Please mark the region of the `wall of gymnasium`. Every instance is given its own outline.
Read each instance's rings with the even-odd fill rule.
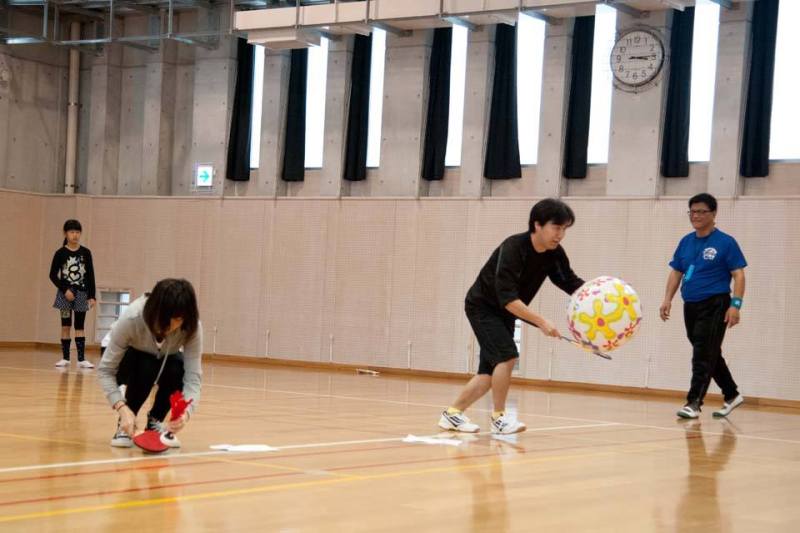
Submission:
[[[744,3],[731,10],[722,8],[711,161],[693,164],[689,178],[660,178],[658,167],[665,83],[638,95],[614,91],[608,165],[591,166],[586,180],[561,179],[562,143],[572,25],[548,25],[545,45],[543,95],[538,165],[525,167],[522,179],[491,181],[481,178],[493,62],[493,29],[487,26],[469,34],[462,165],[448,170],[445,181],[428,183],[419,178],[427,93],[427,72],[433,32],[417,31],[406,37],[388,35],[381,162],[365,182],[349,183],[341,179],[347,96],[352,44],[349,39],[331,42],[328,64],[324,163],[322,169],[308,169],[305,182],[285,183],[280,178],[286,87],[288,80],[288,52],[266,52],[260,165],[248,183],[234,183],[223,180],[235,69],[235,46],[226,38],[215,51],[164,41],[157,54],[115,44],[81,56],[81,108],[79,127],[78,193],[97,195],[191,195],[194,164],[209,161],[217,167],[213,196],[498,197],[541,196],[680,196],[708,190],[722,197],[800,195],[800,162],[773,162],[769,177],[742,179],[737,174],[751,3]],[[0,62],[10,66],[12,81],[0,87],[0,187],[46,193],[63,191],[67,50],[40,46],[1,46]],[[120,25],[123,36],[146,33],[146,17],[127,17]],[[653,12],[647,22],[669,35],[670,11]],[[642,22],[618,12],[618,29]],[[178,26],[193,27],[192,13],[180,16]]]
[[[466,373],[476,370],[477,345],[463,313],[463,297],[483,262],[503,237],[524,229],[533,199],[370,199],[70,197],[4,191],[0,193],[0,221],[9,231],[0,232],[0,244],[13,260],[2,261],[2,291],[6,305],[0,306],[0,341],[56,342],[59,320],[52,304],[55,289],[46,278],[52,254],[60,245],[62,220],[77,216],[84,224],[83,242],[94,252],[99,287],[128,289],[138,296],[162,277],[183,276],[197,287],[205,333],[205,352],[212,353]],[[524,328],[520,376],[538,379],[684,390],[690,377],[690,349],[684,335],[680,297],[676,297],[672,320],[664,324],[656,317],[668,270],[667,263],[679,238],[688,231],[685,199],[570,198],[578,219],[564,243],[577,273],[586,279],[605,274],[618,275],[633,285],[641,296],[645,317],[641,332],[609,362],[595,358],[560,342],[545,338],[531,328]],[[800,296],[793,267],[800,259],[800,199],[744,198],[720,201],[719,226],[737,237],[749,261],[743,324],[728,332],[724,351],[745,395],[798,401],[800,373],[792,324],[792,305]],[[566,296],[547,282],[532,306],[565,328]],[[88,337],[94,337],[94,313],[87,322]]]
[[[87,228],[83,240],[97,255],[99,284],[143,293],[158,278],[177,274],[193,280],[200,295],[209,352],[464,372],[474,369],[475,344],[461,309],[464,293],[484,259],[502,237],[523,228],[533,196],[565,195],[580,217],[566,244],[578,272],[585,277],[608,273],[625,277],[641,292],[649,315],[641,335],[609,365],[525,331],[521,375],[537,378],[683,390],[689,378],[688,353],[677,305],[674,320],[664,326],[655,318],[671,248],[688,227],[684,214],[687,195],[707,189],[721,197],[720,225],[738,237],[750,261],[745,322],[725,342],[735,374],[748,394],[781,399],[800,399],[793,387],[800,375],[791,336],[789,303],[799,296],[788,266],[797,263],[800,165],[790,162],[773,163],[769,178],[738,178],[738,139],[749,12],[740,9],[722,12],[711,162],[692,165],[690,177],[665,179],[658,177],[658,142],[664,86],[638,96],[614,92],[609,164],[590,167],[588,179],[564,181],[560,177],[561,141],[570,35],[569,24],[547,27],[539,165],[524,168],[522,179],[490,182],[481,177],[492,60],[492,29],[471,32],[462,166],[448,171],[445,181],[428,183],[418,179],[431,33],[388,38],[382,163],[364,183],[343,183],[340,176],[350,45],[347,40],[332,43],[328,69],[324,167],[308,171],[305,183],[287,184],[279,180],[282,121],[288,61],[287,53],[267,53],[260,167],[246,184],[223,181],[235,58],[230,42],[213,52],[168,42],[157,55],[111,45],[99,55],[82,54],[78,191],[92,196],[67,197],[0,191],[3,249],[14,251],[1,266],[5,306],[0,307],[0,341],[54,341],[58,326],[46,272],[64,219],[77,215]],[[0,188],[51,194],[63,190],[67,54],[58,48],[0,46],[0,60],[11,67],[12,81],[0,90]],[[201,157],[218,167],[213,197],[190,198],[193,165]],[[548,286],[536,306],[556,318],[563,312],[564,297]],[[123,26],[125,34],[142,33],[144,21],[131,16]],[[618,26],[635,23],[620,13]],[[669,16],[650,22],[669,26]],[[623,132],[641,132],[636,138],[626,138]]]

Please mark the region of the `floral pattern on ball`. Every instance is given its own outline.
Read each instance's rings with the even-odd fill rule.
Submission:
[[[574,339],[583,345],[596,350],[612,351],[623,345],[635,335],[641,325],[642,315],[640,298],[634,289],[621,279],[609,276],[602,276],[587,282],[574,293],[569,302],[567,317],[569,329]]]

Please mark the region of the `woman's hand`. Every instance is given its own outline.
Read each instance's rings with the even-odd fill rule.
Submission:
[[[172,420],[167,421],[164,425],[165,431],[172,433],[176,433],[183,429],[188,421],[188,417],[187,413],[185,413],[174,421]]]
[[[123,405],[122,407],[118,409],[119,419],[121,429],[127,433],[131,438],[134,434],[135,428],[135,415],[132,411],[127,405]]]
[[[75,300],[75,297],[73,293],[70,289],[67,289],[64,294],[67,300],[67,301],[71,302]]]

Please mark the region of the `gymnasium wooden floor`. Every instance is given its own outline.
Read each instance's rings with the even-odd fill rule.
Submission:
[[[673,415],[680,401],[631,396],[512,388],[511,400],[530,430],[501,440],[486,433],[462,438],[461,445],[404,443],[404,436],[436,436],[438,415],[462,385],[454,381],[404,378],[213,362],[204,364],[203,402],[182,437],[183,448],[160,457],[145,456],[137,449],[113,449],[108,444],[116,422],[96,382],[95,370],[55,370],[56,352],[0,349],[0,410],[4,422],[0,431],[0,531],[178,532],[187,531],[383,532],[624,531],[739,532],[800,531],[800,410],[744,407],[731,414],[731,422],[713,420],[709,404],[699,422],[679,423]],[[258,453],[213,452],[208,446],[220,444],[269,444],[278,450]],[[488,402],[467,413],[487,430]]]

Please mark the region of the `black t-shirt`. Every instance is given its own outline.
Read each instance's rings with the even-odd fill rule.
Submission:
[[[566,253],[560,245],[555,249],[540,253],[535,250],[531,241],[531,234],[527,232],[508,237],[492,254],[481,270],[476,280],[467,293],[466,304],[487,307],[502,314],[514,316],[504,308],[509,303],[518,299],[527,305],[532,301],[546,277],[567,294],[571,294],[584,283],[571,269]]]
[[[95,280],[91,252],[81,245],[78,250],[73,251],[63,245],[54,255],[51,265],[49,278],[56,287],[63,292],[69,289],[85,291],[88,299],[95,299]]]

